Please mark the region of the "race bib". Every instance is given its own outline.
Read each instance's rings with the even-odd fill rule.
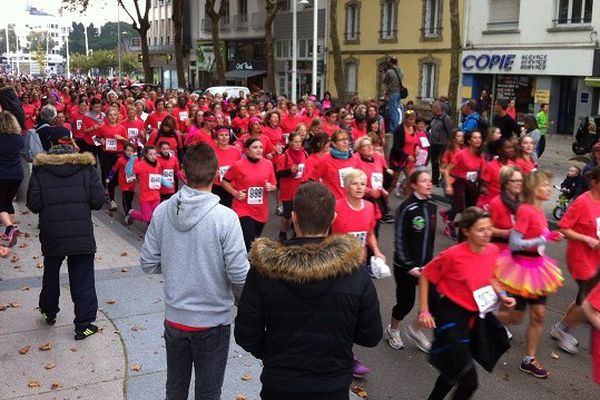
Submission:
[[[252,205],[259,205],[263,204],[264,187],[251,187],[248,189],[247,200],[247,204]]]
[[[371,185],[373,189],[377,190],[381,190],[383,187],[383,173],[378,172],[374,172],[371,176]]]
[[[476,182],[478,178],[478,172],[476,171],[470,171],[466,173],[466,179],[471,182]]]
[[[157,124],[157,129],[160,129],[162,122],[163,121],[158,121]]]
[[[136,180],[136,176],[134,175],[131,176],[125,175],[126,181],[126,183],[131,183],[135,181]]]
[[[365,246],[366,244],[366,240],[367,232],[363,231],[359,231],[361,232],[349,232],[348,234],[352,236],[357,238],[360,242],[362,246]]]
[[[164,169],[162,175],[164,177],[167,182],[173,183],[174,181],[174,170],[172,169]]]
[[[298,164],[298,168],[297,172],[295,176],[295,179],[299,179],[302,178],[303,172],[304,172],[305,164],[301,163],[302,164]]]
[[[219,167],[219,171],[220,181],[223,181],[224,176],[227,172],[229,170],[230,166],[221,166],[223,167]]]
[[[425,137],[420,137],[421,147],[425,148],[430,146],[430,144],[427,138]]]
[[[102,145],[101,141],[96,137],[98,136],[92,136],[92,140],[95,146],[100,146]]]
[[[134,141],[138,136],[138,129],[136,128],[128,128],[128,136],[129,140]]]
[[[416,160],[415,162],[416,166],[422,166],[426,165],[427,162],[428,152],[425,150],[420,149],[417,154]]]
[[[105,142],[105,150],[110,151],[116,151],[117,149],[117,140],[115,139],[106,139]]]
[[[76,128],[77,130],[81,130],[82,128],[82,122],[84,121],[80,120],[76,120]]]
[[[480,315],[484,315],[494,309],[496,304],[498,300],[498,297],[491,285],[488,285],[474,291],[473,294],[474,299],[479,309]]]
[[[161,174],[149,174],[149,188],[153,190],[157,190],[161,188]]]
[[[281,136],[283,136],[284,142],[286,144],[290,143],[289,142],[289,139],[290,133],[285,133]]]
[[[186,121],[184,120],[188,119],[188,112],[186,111],[182,111],[179,113],[179,117],[180,121]]]
[[[598,239],[600,239],[600,218],[596,218],[596,234]]]
[[[338,170],[339,177],[340,181],[340,187],[343,188],[345,187],[344,182],[344,178],[347,173],[351,170],[352,170],[352,167],[345,167],[347,168],[342,168]]]

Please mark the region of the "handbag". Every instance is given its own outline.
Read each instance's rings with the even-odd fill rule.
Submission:
[[[403,83],[396,68],[393,68],[393,69],[397,76],[400,85],[400,89],[399,91],[401,100],[402,99],[404,99],[408,97],[408,91],[406,87],[404,87]]]
[[[473,329],[470,334],[471,344],[471,352],[474,359],[488,372],[492,372],[496,364],[500,358],[510,347],[510,345],[506,330],[493,313],[487,313],[484,318],[476,317]]]

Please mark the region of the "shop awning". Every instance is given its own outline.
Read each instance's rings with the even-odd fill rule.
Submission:
[[[592,87],[600,87],[600,77],[586,77],[584,81],[585,86]]]
[[[234,70],[230,71],[227,71],[224,77],[228,80],[233,80],[238,79],[242,80],[251,77],[255,76],[264,75],[266,74],[266,71],[262,70]]]

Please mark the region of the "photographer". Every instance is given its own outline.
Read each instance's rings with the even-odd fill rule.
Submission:
[[[389,99],[389,124],[388,131],[393,133],[399,124],[400,119],[399,106],[401,98],[401,90],[403,87],[402,83],[403,73],[402,69],[398,65],[398,59],[393,56],[388,61],[388,65],[385,71],[385,75],[383,81],[386,86]]]

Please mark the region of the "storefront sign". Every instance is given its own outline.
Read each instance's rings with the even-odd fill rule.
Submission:
[[[506,54],[502,55],[496,54],[481,54],[480,56],[470,55],[465,56],[462,62],[463,70],[468,71],[475,69],[480,70],[488,70],[497,69],[501,71],[510,71],[513,65],[515,56],[514,54]]]
[[[549,104],[550,102],[550,90],[536,90],[534,95],[535,101],[535,103],[542,104],[544,103]]]
[[[240,62],[242,63],[237,63],[235,67],[236,70],[254,70],[254,68],[252,64],[248,62]]]

